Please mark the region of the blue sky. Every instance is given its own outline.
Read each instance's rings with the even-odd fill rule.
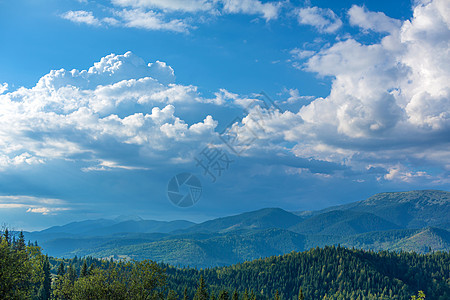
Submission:
[[[390,1],[127,0],[92,1],[88,0],[0,1],[0,221],[18,229],[33,230],[77,220],[132,215],[161,220],[187,219],[197,222],[216,217],[267,207],[279,207],[289,210],[310,210],[364,199],[377,192],[423,189],[449,189],[450,151],[450,59],[448,54],[450,39],[449,2],[444,0]],[[193,173],[203,182],[202,198],[191,208],[178,208],[167,199],[167,185],[172,176],[182,172]],[[214,181],[195,163],[207,145],[232,160]],[[236,135],[240,155],[236,156],[219,138],[224,133]],[[270,98],[258,96],[263,90]]]

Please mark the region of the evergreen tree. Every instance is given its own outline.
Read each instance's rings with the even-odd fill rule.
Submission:
[[[86,260],[84,259],[83,265],[82,265],[80,273],[80,277],[84,277],[88,275],[88,269]]]
[[[230,300],[228,292],[226,290],[222,290],[219,294],[218,300]]]
[[[248,292],[247,289],[245,289],[243,297],[243,300],[249,300]]]
[[[50,264],[48,256],[46,254],[46,256],[43,267],[44,278],[43,283],[44,298],[45,300],[50,299],[51,293],[51,281]]]
[[[425,299],[425,295],[423,291],[419,291],[417,297],[416,296],[412,296],[411,299],[412,300],[421,300]]]
[[[11,239],[8,228],[6,228],[4,232],[4,237],[8,245],[11,245]]]
[[[254,292],[252,288],[250,295],[250,300],[256,300],[256,294],[255,296]]]
[[[59,266],[58,268],[57,275],[59,276],[63,276],[65,273],[65,269],[63,261],[61,261]]]
[[[20,231],[19,235],[19,239],[17,241],[16,246],[17,250],[21,251],[24,250],[25,250],[26,244],[25,246],[25,241],[23,231]]]
[[[87,274],[90,275],[93,273],[94,265],[95,264],[91,263],[88,269]]]
[[[177,293],[173,290],[171,289],[168,294],[167,296],[167,300],[177,300],[178,298],[178,297]]]
[[[183,296],[183,300],[189,300],[189,298],[187,294],[187,288],[185,285]]]
[[[208,300],[209,298],[208,292],[206,286],[203,276],[201,276],[199,281],[198,286],[196,293],[194,297],[194,300]]]
[[[74,283],[77,278],[77,274],[75,269],[73,265],[70,265],[68,268],[67,272],[68,278],[71,283]]]
[[[274,297],[274,300],[280,300],[280,298],[278,290],[277,289]]]
[[[298,300],[304,300],[305,299],[304,296],[302,288],[300,288],[298,296]]]
[[[33,279],[37,276],[33,276],[34,270],[34,266],[31,261],[42,254],[38,251],[33,253],[26,251],[27,249],[18,250],[11,242],[11,237],[8,229],[6,228],[3,234],[3,238],[0,239],[0,299],[27,299],[31,296],[35,283]]]
[[[232,300],[239,300],[239,296],[237,290],[235,289],[232,295]]]

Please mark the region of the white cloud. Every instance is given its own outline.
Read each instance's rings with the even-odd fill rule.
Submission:
[[[76,23],[82,23],[94,26],[114,26],[136,28],[148,30],[163,30],[177,32],[189,32],[189,30],[196,28],[194,24],[196,19],[198,22],[198,13],[207,14],[211,16],[218,16],[222,14],[237,14],[260,15],[267,21],[278,18],[282,2],[268,2],[264,3],[258,0],[112,0],[112,7],[102,12],[104,14],[109,12],[111,15],[101,18],[95,17],[93,12],[81,10],[75,11],[69,11],[61,15],[61,17]]]
[[[164,62],[158,61],[148,64],[130,52],[123,55],[112,54],[103,58],[87,70],[55,70],[42,77],[34,88],[21,88],[16,91],[0,95],[0,168],[5,169],[36,164],[44,164],[56,159],[71,159],[77,157],[88,164],[83,170],[110,170],[114,169],[133,170],[150,168],[139,164],[150,157],[159,156],[169,159],[180,156],[189,156],[188,148],[195,149],[203,142],[213,136],[217,123],[211,116],[203,115],[204,120],[190,124],[176,116],[174,104],[191,109],[195,105],[210,101],[199,97],[196,86],[185,86],[172,83],[175,77],[173,69]],[[135,162],[124,161],[123,156],[114,152],[131,146],[142,151]],[[111,149],[102,145],[105,141],[116,146]],[[171,151],[175,143],[179,146]],[[139,160],[140,155],[147,158]]]
[[[281,4],[280,2],[276,3],[263,3],[258,0],[222,0],[223,4],[223,8],[224,12],[229,13],[233,13],[256,14],[262,14],[264,18],[268,21],[272,19],[276,19],[278,17],[279,11]]]
[[[266,157],[269,150],[289,153],[308,162],[324,161],[365,170],[369,164],[389,171],[377,173],[384,180],[389,180],[397,175],[426,178],[424,171],[403,167],[413,161],[420,165],[450,170],[449,136],[450,132],[450,59],[448,53],[450,29],[444,1],[437,0],[415,7],[413,19],[403,22],[398,30],[394,30],[377,42],[363,44],[352,38],[341,40],[316,52],[303,54],[302,50],[292,51],[293,55],[311,55],[304,64],[304,69],[332,79],[331,94],[322,98],[308,99],[295,89],[287,90],[288,105],[303,99],[310,101],[298,111],[275,112],[270,119],[264,117],[268,112],[253,110],[233,129],[242,129],[240,139],[249,139],[251,132],[244,129],[258,129],[258,140],[251,145],[245,155]],[[173,69],[165,63],[157,61],[149,64],[128,51],[123,55],[108,55],[86,70],[55,70],[42,77],[35,87],[0,94],[0,168],[4,169],[43,164],[56,159],[75,159],[84,163],[82,167],[84,171],[145,168],[149,169],[162,162],[188,161],[199,147],[217,136],[218,122],[207,109],[218,104],[224,109],[243,107],[256,100],[221,89],[211,99],[201,97],[196,86],[176,84]],[[374,17],[390,22],[382,16],[363,11],[373,22]],[[181,112],[197,112],[184,119]]]
[[[349,9],[348,14],[350,18],[350,25],[358,26],[365,30],[371,30],[377,32],[381,32],[394,33],[399,30],[401,24],[400,20],[393,19],[387,16],[381,12],[372,12],[368,11],[365,7],[361,7],[356,5],[354,5]]]
[[[94,26],[99,26],[102,24],[101,23],[98,19],[94,17],[92,12],[85,11],[81,10],[77,11],[69,11],[61,15],[62,18],[69,20],[76,23],[82,23]]]
[[[29,213],[36,213],[44,215],[56,215],[57,213],[58,212],[70,210],[69,208],[58,208],[40,207],[36,207],[34,208],[28,208],[26,212]]]
[[[60,199],[49,198],[45,198],[30,196],[17,195],[13,196],[0,196],[0,209],[26,209],[26,212],[39,213],[45,215],[54,215],[58,212],[71,210],[71,208],[67,206],[66,202]]]
[[[0,84],[0,94],[1,94],[7,91],[8,89],[8,84],[6,83],[2,83],[4,84]]]
[[[131,170],[149,170],[150,168],[135,166],[121,165],[114,161],[100,160],[97,165],[91,166],[84,168],[80,169],[85,172],[94,171],[111,171],[116,169]]]
[[[124,9],[124,10],[116,12],[116,15],[120,17],[124,26],[129,27],[151,30],[165,30],[179,32],[187,32],[191,26],[186,23],[180,19],[174,19],[167,21],[164,20],[164,15],[153,11],[144,11],[139,9],[135,9],[129,10]]]
[[[138,8],[157,8],[165,10],[176,10],[188,12],[207,11],[213,9],[213,2],[208,0],[112,0],[112,3],[119,6],[128,6]]]
[[[295,48],[291,50],[290,53],[293,57],[295,59],[301,60],[312,56],[317,52],[309,50],[304,50],[297,48]]]
[[[298,119],[292,118],[283,127],[278,127],[273,139],[276,140],[283,133],[286,140],[296,143],[291,150],[298,156],[339,163],[363,169],[370,163],[377,163],[379,167],[389,170],[385,180],[400,176],[404,182],[412,178],[430,179],[424,170],[416,170],[404,167],[412,161],[423,166],[432,166],[448,170],[450,163],[449,141],[450,131],[450,59],[448,52],[450,41],[450,24],[446,12],[449,6],[448,1],[436,0],[415,6],[413,19],[402,22],[396,29],[398,21],[392,20],[385,15],[352,8],[352,15],[357,11],[363,13],[366,23],[353,21],[364,28],[389,32],[381,41],[370,44],[363,44],[351,38],[323,48],[308,59],[302,68],[332,78],[331,93],[326,97],[316,99],[309,104],[302,107],[297,114]],[[298,98],[299,94],[294,90],[289,92],[294,99]]]
[[[93,14],[93,12],[83,11],[69,11],[61,15],[61,17],[70,21],[77,23],[82,23],[94,26],[119,26],[144,29],[149,30],[162,30],[178,32],[187,32],[191,26],[179,19],[172,19],[166,20],[165,15],[151,10],[147,11],[139,9],[125,9],[121,10],[112,10],[114,17],[106,17],[102,19],[96,18]]]
[[[131,7],[143,9],[160,9],[170,11],[182,11],[191,13],[205,11],[215,14],[219,11],[226,13],[258,14],[262,15],[267,20],[269,20],[277,18],[281,4],[280,2],[268,3],[263,3],[258,0],[113,0],[112,3],[119,6]]]
[[[411,182],[417,180],[429,179],[432,177],[423,171],[418,171],[416,172],[407,170],[404,166],[399,165],[388,168],[388,172],[384,177],[385,180],[394,181]]]
[[[290,89],[285,91],[289,94],[289,96],[286,101],[288,103],[295,103],[299,101],[304,100],[310,101],[317,97],[311,96],[307,96],[301,95],[298,89]]]
[[[306,8],[302,8],[297,10],[298,20],[299,23],[305,25],[310,25],[316,28],[319,32],[332,33],[338,30],[342,26],[342,22],[336,14],[330,9],[325,9],[317,7],[308,7]]]

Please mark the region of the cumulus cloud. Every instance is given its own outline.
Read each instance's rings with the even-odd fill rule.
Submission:
[[[204,115],[198,122],[188,123],[176,115],[174,103],[181,107],[192,107],[192,103],[202,103],[203,99],[198,95],[196,86],[175,85],[173,69],[164,62],[158,61],[148,64],[130,52],[120,55],[111,54],[103,58],[87,70],[54,70],[43,76],[33,88],[21,88],[15,91],[0,95],[0,168],[4,169],[36,164],[43,164],[55,159],[71,159],[75,157],[91,164],[83,170],[110,170],[119,169],[128,170],[147,169],[149,166],[135,165],[118,161],[123,156],[113,153],[119,149],[140,149],[142,157],[154,157],[160,155],[168,159],[182,155],[190,155],[183,152],[191,145],[194,149],[202,142],[213,136],[217,123],[210,115]],[[106,148],[104,144],[115,145],[114,150]],[[173,148],[174,144],[178,144],[180,148]]]
[[[194,154],[199,148],[218,136],[218,119],[207,109],[220,107],[222,115],[245,108],[246,114],[229,126],[226,133],[235,134],[245,157],[262,161],[273,161],[296,168],[308,168],[314,172],[348,172],[349,167],[366,172],[374,167],[380,180],[411,182],[417,178],[433,180],[430,173],[416,168],[427,166],[450,170],[449,136],[450,132],[450,70],[448,47],[450,40],[450,24],[445,0],[417,4],[413,17],[394,28],[398,22],[383,15],[352,7],[352,14],[361,13],[365,18],[351,21],[367,30],[375,26],[387,34],[378,42],[363,43],[353,38],[338,41],[315,52],[292,51],[292,55],[301,56],[305,61],[301,68],[332,79],[331,93],[324,98],[305,97],[296,89],[286,90],[288,104],[307,100],[298,111],[267,109],[262,105],[248,106],[259,101],[221,88],[212,98],[203,98],[196,86],[176,84],[174,70],[162,61],[148,63],[130,52],[120,55],[110,54],[86,70],[54,70],[40,79],[36,86],[0,94],[0,168],[4,169],[46,164],[52,160],[82,161],[85,175],[97,171],[115,171],[149,170],[159,165],[191,161]],[[183,117],[181,112],[196,112],[188,117]]]
[[[81,10],[77,11],[69,11],[61,15],[62,18],[76,23],[83,23],[89,25],[96,26],[100,26],[101,24],[100,20],[94,17],[92,12],[85,11]]]
[[[396,181],[411,182],[418,179],[428,179],[432,176],[429,176],[426,172],[422,171],[414,172],[406,169],[404,166],[398,165],[399,166],[394,166],[389,168],[388,172],[385,176],[384,174],[384,179],[392,181],[392,180]]]
[[[120,17],[124,26],[129,27],[151,30],[165,30],[179,32],[187,32],[191,26],[186,23],[182,20],[178,19],[174,19],[167,21],[164,20],[164,15],[153,11],[145,11],[137,9],[129,10],[124,9],[115,13],[118,17]]]
[[[284,91],[287,92],[289,96],[286,101],[288,103],[295,103],[299,101],[304,101],[302,100],[310,101],[316,98],[317,97],[311,96],[307,96],[301,95],[299,90],[297,89],[289,89]]]
[[[294,49],[290,51],[290,53],[293,57],[294,58],[300,60],[313,56],[315,53],[315,51],[307,50],[303,50],[298,48],[294,48]]]
[[[356,5],[353,5],[348,12],[350,23],[351,25],[358,26],[365,30],[371,30],[377,32],[382,32],[393,33],[399,30],[401,24],[400,20],[393,19],[387,16],[381,12],[372,12],[368,11],[365,7],[361,7]]]
[[[281,3],[263,3],[258,0],[222,0],[223,4],[223,8],[224,12],[229,13],[233,13],[256,14],[262,14],[267,21],[272,19],[276,19],[278,16],[279,10],[281,6]]]
[[[334,43],[311,56],[302,68],[332,79],[331,93],[326,98],[318,98],[300,109],[298,116],[303,120],[293,127],[291,122],[285,130],[298,143],[294,148],[295,153],[300,156],[364,166],[371,162],[376,162],[388,170],[384,179],[390,180],[401,175],[404,181],[411,177],[426,176],[420,171],[413,171],[399,168],[412,160],[424,166],[434,166],[448,168],[450,156],[448,150],[442,150],[449,147],[450,125],[450,57],[448,53],[450,41],[450,24],[448,15],[449,5],[445,0],[418,2],[411,20],[401,22],[390,18],[381,13],[370,12],[363,8],[354,6],[349,10],[350,22],[365,29],[389,33],[379,41],[371,44],[364,44],[352,38]]]
[[[8,89],[8,84],[6,83],[2,83],[4,84],[0,84],[0,94],[1,94],[7,91]]]
[[[236,14],[259,15],[267,21],[278,18],[282,2],[262,2],[258,0],[111,0],[113,6],[101,13],[109,12],[111,14],[103,18],[94,17],[94,12],[82,10],[74,11],[69,11],[61,15],[62,18],[77,23],[82,23],[93,26],[115,26],[135,28],[150,30],[163,30],[177,32],[188,32],[195,27],[194,20],[198,18],[197,14],[202,13],[211,16],[217,16],[225,14]],[[195,14],[195,18],[191,15]]]
[[[336,14],[330,9],[325,9],[317,7],[308,7],[304,8],[298,9],[297,13],[298,23],[305,25],[310,25],[316,28],[320,32],[328,33],[332,33],[338,30],[342,26],[342,22]]]

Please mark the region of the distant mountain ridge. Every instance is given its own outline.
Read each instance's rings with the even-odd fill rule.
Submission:
[[[25,233],[28,239],[37,240],[50,255],[69,257],[76,255],[81,256],[128,258],[140,259],[147,258],[177,265],[208,266],[226,265],[267,256],[283,254],[292,251],[303,251],[317,246],[338,245],[365,249],[426,252],[430,250],[450,250],[450,235],[448,228],[450,221],[450,193],[445,191],[426,190],[406,192],[377,194],[365,200],[309,213],[292,213],[279,208],[267,208],[232,216],[219,218],[198,224],[187,221],[172,221],[168,222],[148,220],[138,218],[109,220],[102,219],[70,223],[66,225],[53,227],[39,232]]]
[[[77,222],[73,222],[62,226],[54,226],[38,232],[33,232],[37,234],[67,233],[72,235],[95,236],[122,233],[166,233],[187,228],[196,224],[192,222],[183,220],[167,221],[143,220],[142,218],[124,219],[122,216],[113,220],[105,219],[89,220]]]
[[[450,207],[450,192],[433,190],[425,190],[421,191],[416,191],[389,193],[379,193],[365,200],[339,206],[331,207],[321,211],[324,212],[334,210],[348,210],[364,212],[368,212],[380,217],[384,218],[400,226],[408,228],[420,228],[428,226],[437,226],[449,223]]]
[[[192,232],[215,232],[222,233],[245,229],[258,229],[277,228],[286,229],[302,221],[302,218],[280,208],[267,208],[232,216],[219,218],[201,223],[180,231],[185,233]]]

